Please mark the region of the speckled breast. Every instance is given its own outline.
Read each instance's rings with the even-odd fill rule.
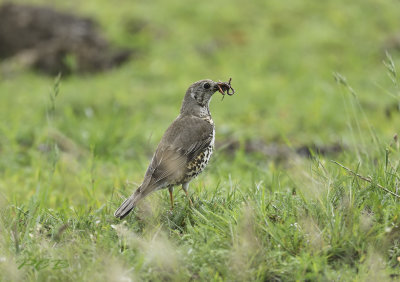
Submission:
[[[204,169],[208,163],[212,154],[213,150],[213,145],[210,145],[202,152],[197,156],[198,157],[188,164],[187,170],[184,181],[182,182],[187,182],[199,175]]]
[[[212,140],[209,146],[205,148],[205,150],[198,155],[193,161],[188,164],[187,170],[183,183],[189,181],[199,175],[204,169],[207,165],[210,159],[213,152],[215,136],[215,127],[213,131],[212,134]],[[206,117],[204,119],[214,126],[213,119],[212,121],[211,117]]]

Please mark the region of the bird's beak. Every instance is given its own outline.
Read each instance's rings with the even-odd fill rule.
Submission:
[[[227,94],[231,96],[232,95],[236,92],[235,91],[232,87],[231,84],[231,79],[230,77],[229,82],[217,82],[215,87],[215,91],[218,91],[223,95]]]

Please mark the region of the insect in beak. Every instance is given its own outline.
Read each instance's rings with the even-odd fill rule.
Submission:
[[[235,91],[231,85],[231,82],[232,78],[230,78],[228,82],[221,82],[221,81],[216,84],[218,85],[216,85],[218,89],[217,90],[223,95],[222,99],[222,101],[227,93],[228,95],[231,96],[235,93]]]

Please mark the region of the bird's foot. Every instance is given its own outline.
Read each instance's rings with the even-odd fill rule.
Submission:
[[[189,206],[192,207],[193,207],[193,203],[191,199],[190,198],[189,193],[188,195],[188,191],[185,191],[186,196],[189,202]]]

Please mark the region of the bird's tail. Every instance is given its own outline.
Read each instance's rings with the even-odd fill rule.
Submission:
[[[114,216],[120,219],[122,219],[129,214],[130,211],[134,208],[137,203],[142,197],[141,193],[140,192],[140,186],[132,195],[123,202],[119,208],[115,211]]]

